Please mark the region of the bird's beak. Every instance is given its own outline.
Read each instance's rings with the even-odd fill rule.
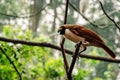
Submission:
[[[60,26],[57,31],[59,34],[61,32],[62,28]]]

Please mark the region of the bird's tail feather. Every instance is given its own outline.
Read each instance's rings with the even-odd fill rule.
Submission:
[[[105,44],[102,44],[101,46],[108,54],[110,56],[113,58],[117,57],[116,56],[112,50],[108,48]]]

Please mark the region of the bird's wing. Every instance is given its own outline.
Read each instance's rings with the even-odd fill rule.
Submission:
[[[97,42],[104,43],[104,41],[97,35],[98,34],[84,27],[79,26],[77,27],[71,28],[70,31],[79,36],[84,37],[86,41],[93,42],[94,42],[95,39]]]

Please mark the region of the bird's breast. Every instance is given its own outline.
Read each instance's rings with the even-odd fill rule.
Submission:
[[[73,33],[68,29],[66,29],[65,32],[64,36],[68,39],[76,43],[80,41],[84,41],[86,40],[82,37],[78,36]]]

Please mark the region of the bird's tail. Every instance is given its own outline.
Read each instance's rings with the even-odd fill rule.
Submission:
[[[101,46],[108,54],[110,56],[113,58],[117,57],[116,56],[112,50],[109,49],[111,48],[108,48],[105,44],[101,44]]]

